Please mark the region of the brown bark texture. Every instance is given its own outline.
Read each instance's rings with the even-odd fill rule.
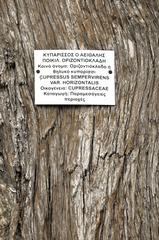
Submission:
[[[159,235],[159,70],[159,0],[33,0],[0,0],[0,240],[159,240]],[[116,106],[34,106],[34,49],[115,49],[116,84]]]

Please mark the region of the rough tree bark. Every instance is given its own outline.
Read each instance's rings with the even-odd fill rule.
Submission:
[[[58,0],[0,0],[0,165],[0,239],[41,240],[137,240],[159,239],[159,146],[158,142],[159,136],[158,126],[159,120],[159,0]],[[116,59],[116,106],[94,107],[56,106],[34,106],[34,92],[33,49],[115,49]]]

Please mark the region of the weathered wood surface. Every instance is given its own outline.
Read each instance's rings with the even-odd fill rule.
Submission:
[[[34,0],[0,0],[0,165],[0,239],[40,240],[159,240],[159,140],[159,51],[159,0],[153,0],[94,0]],[[33,49],[115,49],[116,59],[116,106],[96,107],[76,107],[34,106],[34,92]]]

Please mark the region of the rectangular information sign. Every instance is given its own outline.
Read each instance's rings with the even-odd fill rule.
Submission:
[[[115,95],[114,66],[114,50],[34,50],[34,60],[35,82],[35,104],[38,105],[115,105]]]

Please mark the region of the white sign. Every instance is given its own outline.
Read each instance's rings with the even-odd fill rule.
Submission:
[[[106,50],[34,50],[35,70],[35,104],[40,105],[115,105],[115,93],[114,70],[114,51],[110,50],[104,51]]]

